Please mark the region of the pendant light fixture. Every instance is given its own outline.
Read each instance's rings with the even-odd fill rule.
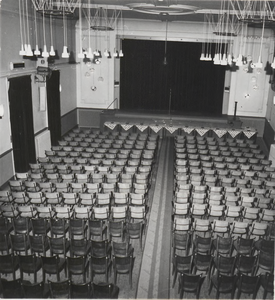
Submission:
[[[50,38],[51,40],[50,53],[49,52],[50,56],[55,56],[55,51],[53,45],[53,40],[52,25],[52,15],[50,15]]]
[[[35,29],[35,40],[36,44],[35,48],[34,55],[39,56],[41,54],[39,49],[38,46],[38,40],[37,25],[37,21],[35,7],[34,9],[34,13]]]
[[[165,37],[165,45],[164,58],[163,65],[167,65],[168,64],[167,59],[167,43],[168,27],[168,18],[166,18],[166,22]]]
[[[64,38],[64,42],[63,51],[61,55],[62,58],[69,58],[69,55],[67,45],[67,17],[65,13],[65,9],[64,0],[63,1],[63,22]]]
[[[82,59],[86,57],[85,56],[83,52],[82,43],[82,15],[81,2],[79,2],[79,44],[80,50],[79,48],[78,58]]]
[[[88,45],[89,43],[87,54],[87,58],[92,59],[94,58],[94,54],[91,47],[91,19],[90,4],[90,0],[88,0],[88,4],[89,6],[87,19],[88,23]]]
[[[27,46],[25,50],[26,52],[26,56],[30,57],[33,56],[32,48],[31,47],[30,43],[29,28],[29,24],[28,7],[28,2],[27,0],[25,1],[26,13],[26,22],[27,26],[26,24],[27,29],[26,27],[27,37]]]
[[[45,26],[45,16],[44,9],[42,14],[43,28],[43,32],[44,44],[43,48],[42,57],[47,58],[49,57],[49,54],[47,50],[46,41]]]
[[[23,11],[21,3],[21,0],[19,0],[19,14],[20,28],[20,32],[21,46],[21,50],[19,51],[19,55],[23,55],[22,56],[26,54],[24,47],[23,29],[22,13]]]

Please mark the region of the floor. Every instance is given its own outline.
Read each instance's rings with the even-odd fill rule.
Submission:
[[[131,242],[134,249],[135,263],[133,271],[133,285],[131,290],[128,279],[128,275],[118,275],[117,285],[120,289],[119,298],[124,299],[179,299],[178,288],[178,282],[173,289],[172,284],[171,263],[172,259],[171,254],[171,219],[172,207],[171,203],[173,194],[173,140],[170,136],[160,140],[160,146],[156,163],[153,169],[152,184],[149,194],[149,203],[150,207],[146,233],[143,240],[143,249],[140,248],[138,239]],[[210,295],[208,294],[209,280],[206,278],[201,288],[200,299],[211,299],[215,298],[215,289],[213,289]],[[24,280],[33,281],[33,275],[24,274]],[[105,281],[103,277],[97,275],[94,280],[97,283]],[[256,299],[262,299],[264,289],[260,288]],[[184,299],[195,299],[195,294],[185,294]],[[38,273],[38,282],[42,280],[42,273],[40,269]],[[82,277],[76,276],[72,279],[76,282],[80,282]],[[243,299],[251,299],[252,295],[242,295]],[[111,275],[108,281],[113,282],[113,273],[111,270]],[[224,299],[229,299],[231,295],[223,294]],[[65,274],[61,273],[61,280],[65,280]],[[56,280],[55,276],[46,277],[51,280]],[[11,276],[7,276],[3,275],[2,278],[11,279]],[[19,279],[19,271],[15,276]],[[269,299],[272,299],[270,294],[268,294]]]

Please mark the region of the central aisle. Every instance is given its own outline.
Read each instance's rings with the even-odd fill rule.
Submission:
[[[137,299],[149,299],[153,298],[164,299],[170,299],[170,277],[171,273],[170,269],[171,265],[170,257],[171,245],[171,217],[172,207],[171,202],[173,195],[173,138],[165,137],[161,144],[156,181],[147,232],[140,274],[137,291]]]

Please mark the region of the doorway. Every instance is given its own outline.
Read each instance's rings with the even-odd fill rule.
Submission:
[[[51,145],[58,145],[58,142],[61,138],[61,120],[60,97],[60,71],[58,70],[53,70],[51,76],[47,78],[47,97],[48,119],[48,126],[51,133]]]
[[[9,91],[8,91],[10,111],[10,117],[12,138],[13,150],[15,172],[27,172],[29,169],[29,163],[36,163],[35,143],[34,139],[33,116],[32,100],[31,81],[31,76],[23,76],[9,79]]]

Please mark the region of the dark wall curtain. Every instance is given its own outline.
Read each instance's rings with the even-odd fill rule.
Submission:
[[[53,71],[50,77],[51,78],[47,78],[47,97],[48,119],[48,123],[49,129],[51,133],[51,144],[54,145],[58,145],[58,140],[62,139],[61,138],[61,120],[60,99],[60,89],[59,91],[60,83],[60,72],[57,70]]]
[[[211,62],[200,61],[200,56],[202,47],[200,43],[179,42],[167,42],[167,65],[163,65],[165,42],[163,41],[123,40],[123,51],[125,55],[121,61],[121,71],[120,98],[121,109],[131,110],[135,109],[150,110],[165,112],[169,112],[170,91],[171,93],[171,112],[198,114],[220,115],[222,112],[222,104],[225,72],[225,68],[221,66],[215,65]]]
[[[34,137],[33,118],[32,102],[31,81],[31,76],[23,76],[21,77],[9,79],[9,92],[8,90],[10,109],[10,117],[12,136],[13,149],[15,169],[16,172],[25,172],[29,170],[29,163],[36,163],[36,158]]]

